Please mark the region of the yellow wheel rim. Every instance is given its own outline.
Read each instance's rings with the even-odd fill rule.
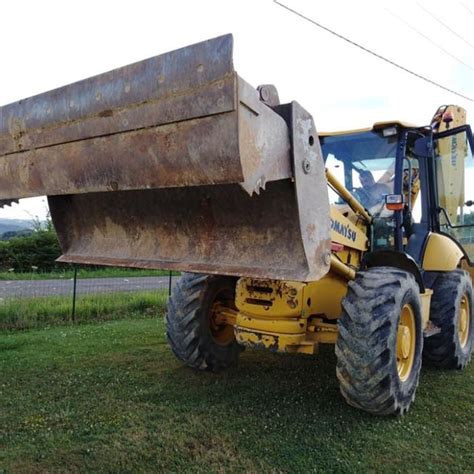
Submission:
[[[416,332],[415,317],[413,309],[410,304],[405,304],[402,309],[398,326],[397,341],[397,367],[398,375],[401,381],[404,382],[409,378],[412,370],[415,356],[416,344]]]
[[[471,319],[470,306],[469,301],[466,295],[464,294],[461,300],[459,317],[458,324],[458,336],[461,347],[465,348],[467,344],[469,339],[470,325],[470,317]]]
[[[232,300],[228,301],[228,295],[221,294],[217,296],[212,305],[210,315],[210,328],[212,336],[215,342],[220,345],[227,345],[233,341],[234,337],[234,328],[232,324],[229,324],[229,319],[226,315],[227,306]]]

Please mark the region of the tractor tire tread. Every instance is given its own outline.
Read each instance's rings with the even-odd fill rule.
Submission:
[[[211,336],[207,317],[203,312],[205,311],[206,297],[210,290],[210,286],[228,278],[216,275],[207,275],[188,273],[184,273],[176,284],[168,303],[166,318],[166,336],[172,351],[178,359],[194,369],[217,372],[237,364],[238,358],[242,349],[235,340],[226,346],[217,344]]]
[[[349,283],[347,294],[342,303],[343,310],[339,323],[339,335],[335,350],[337,358],[336,374],[340,384],[340,390],[343,396],[350,405],[376,415],[399,414],[406,412],[414,399],[421,366],[421,357],[416,358],[411,377],[412,386],[401,389],[396,368],[396,339],[399,315],[403,297],[410,295],[411,301],[419,315],[421,328],[421,309],[419,305],[418,287],[413,276],[406,272],[389,267],[378,267],[358,273],[355,280]],[[420,355],[421,348],[417,348]],[[422,344],[421,334],[419,338]]]
[[[472,284],[468,273],[460,268],[450,272],[439,272],[433,284],[433,294],[431,298],[430,321],[442,330],[438,333],[426,339],[423,354],[426,361],[432,365],[442,368],[451,369],[462,369],[467,366],[471,359],[474,335],[472,312]],[[464,291],[468,293],[471,311],[469,339],[465,348],[461,348],[458,338],[456,314]]]

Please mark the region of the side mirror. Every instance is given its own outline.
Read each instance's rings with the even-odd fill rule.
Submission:
[[[404,204],[403,194],[387,194],[385,197],[385,204],[387,209],[393,211],[398,211],[403,210]]]

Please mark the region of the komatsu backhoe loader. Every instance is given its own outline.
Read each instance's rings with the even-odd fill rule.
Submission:
[[[349,404],[375,414],[403,414],[413,401],[423,360],[444,368],[463,369],[470,360],[473,342],[471,263],[474,259],[474,187],[473,137],[462,107],[441,106],[428,126],[415,126],[399,122],[377,123],[369,129],[318,135],[311,114],[296,102],[280,105],[276,88],[266,85],[254,89],[235,73],[232,63],[232,37],[227,35],[131,65],[0,108],[0,198],[4,205],[23,197],[46,195],[63,252],[61,262],[180,270],[186,272],[178,282],[169,301],[166,322],[170,349],[186,364],[197,369],[222,370],[235,364],[243,347],[291,353],[315,354],[320,344],[336,344],[338,378],[342,394]]]

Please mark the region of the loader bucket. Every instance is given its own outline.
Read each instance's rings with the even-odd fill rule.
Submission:
[[[25,197],[47,195],[53,220],[63,252],[61,262],[169,269],[217,274],[299,280],[317,280],[329,270],[329,208],[323,163],[313,119],[296,103],[271,108],[260,100],[259,93],[235,73],[232,62],[232,35],[226,35],[130,65],[0,108],[0,200],[6,202]]]

